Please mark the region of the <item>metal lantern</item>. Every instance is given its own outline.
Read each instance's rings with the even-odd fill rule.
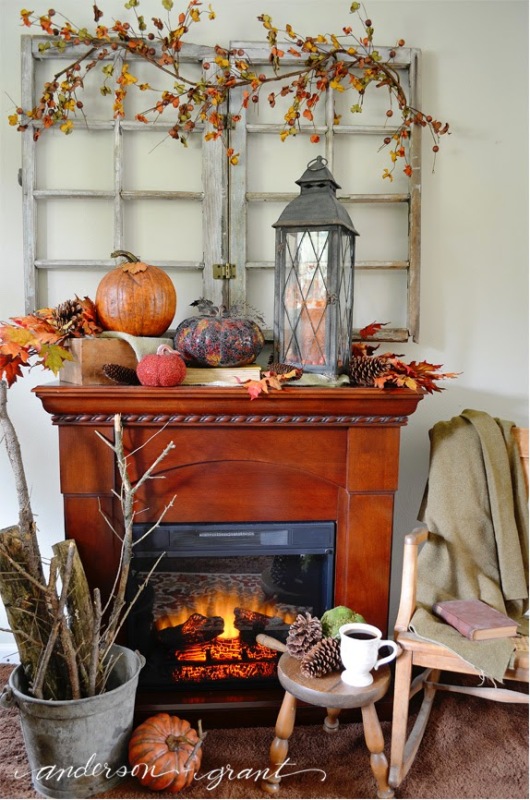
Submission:
[[[305,372],[320,373],[332,378],[348,370],[352,329],[355,238],[358,234],[346,210],[336,198],[336,190],[340,188],[327,168],[327,161],[320,156],[308,164],[306,171],[296,183],[301,187],[300,195],[288,204],[278,220],[273,226],[276,230],[274,352],[274,360],[302,367]]]

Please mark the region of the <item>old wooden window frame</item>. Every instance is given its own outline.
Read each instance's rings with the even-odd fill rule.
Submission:
[[[24,212],[23,237],[26,313],[45,304],[38,292],[38,270],[85,269],[106,271],[116,265],[113,260],[37,259],[37,216],[39,203],[54,197],[77,199],[104,197],[112,200],[114,210],[113,249],[124,249],[123,226],[125,204],[134,199],[189,200],[202,203],[203,261],[150,261],[158,266],[187,271],[202,271],[203,295],[217,303],[226,302],[231,296],[246,297],[247,273],[252,270],[274,270],[274,261],[249,261],[247,257],[247,210],[251,204],[266,202],[288,203],[297,193],[247,192],[248,164],[246,155],[249,134],[278,135],[282,128],[281,119],[277,124],[249,122],[242,104],[242,90],[232,90],[227,114],[243,114],[237,125],[227,127],[231,147],[242,155],[237,167],[228,167],[224,142],[220,140],[202,143],[202,170],[203,192],[144,190],[124,191],[123,186],[123,131],[140,133],[150,126],[134,120],[88,120],[87,130],[112,130],[114,139],[114,187],[109,190],[40,189],[36,187],[36,145],[33,139],[33,121],[23,135],[21,180]],[[408,232],[408,257],[404,260],[374,261],[356,261],[356,270],[405,270],[407,275],[406,326],[383,330],[377,338],[383,341],[417,341],[419,332],[421,194],[421,128],[413,126],[410,144],[410,161],[412,172],[406,193],[339,194],[339,199],[347,205],[364,204],[405,204],[407,208]],[[83,47],[69,48],[64,52],[38,49],[48,38],[41,36],[22,36],[22,105],[27,108],[35,105],[35,71],[37,61],[66,59],[70,62],[85,51]],[[325,122],[316,129],[320,136],[329,168],[333,173],[335,143],[340,136],[374,136],[374,148],[387,131],[383,125],[349,124],[334,124],[334,91],[329,89],[325,101]],[[397,68],[407,74],[411,105],[419,108],[421,51],[413,48],[400,48]],[[244,49],[254,66],[268,64],[269,50],[256,42],[230,42],[230,48]],[[185,44],[181,54],[182,61],[200,65],[213,60],[213,48]],[[213,265],[230,264],[236,264],[235,275],[228,280],[215,280]],[[311,124],[302,124],[298,135],[311,135],[315,129]],[[172,123],[159,121],[156,128],[161,131],[168,130]],[[389,58],[389,48],[377,48],[384,59]],[[193,135],[204,136],[204,128],[199,125]]]

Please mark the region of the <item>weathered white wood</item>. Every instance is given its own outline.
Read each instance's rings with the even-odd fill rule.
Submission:
[[[231,90],[228,110],[229,114],[241,114],[242,118],[238,124],[229,128],[229,140],[230,146],[238,156],[239,160],[237,166],[228,166],[227,172],[228,184],[229,224],[228,239],[228,261],[236,265],[236,277],[228,282],[229,303],[244,301],[246,296],[247,223],[247,207],[246,196],[248,163],[247,158],[246,109],[242,107],[243,101],[243,94],[241,89]],[[271,228],[271,253],[274,247],[274,233]]]
[[[189,200],[202,202],[204,196],[204,192],[197,192],[158,190],[121,190],[120,195],[123,200],[153,199],[156,200]],[[36,189],[33,194],[35,200],[53,198],[78,198],[82,199],[101,198],[114,198],[115,194],[114,190],[44,189]]]
[[[33,195],[36,183],[35,143],[33,141],[33,130],[31,124],[22,135],[22,187],[23,209],[23,253],[24,273],[25,313],[31,313],[38,307],[36,276],[34,266],[37,244],[37,211]],[[23,37],[21,43],[22,92],[21,99],[24,108],[31,108],[35,105],[34,94],[34,64],[31,53],[31,37]]]
[[[24,35],[23,38],[31,39],[31,51],[35,60],[64,60],[71,62],[82,57],[91,49],[90,45],[82,44],[77,45],[68,43],[64,49],[58,49],[52,46],[42,52],[38,47],[52,44],[52,40],[49,36],[39,35],[34,36]],[[179,60],[181,64],[202,62],[204,60],[213,58],[215,54],[212,47],[187,43],[182,43],[182,48],[179,54]],[[132,52],[127,52],[127,61],[143,60]],[[110,51],[104,60],[112,60],[117,57],[115,51]],[[161,51],[159,43],[155,41],[152,45],[159,55]],[[119,43],[118,39],[114,40]]]
[[[421,149],[422,127],[418,126],[412,126],[410,146],[410,162],[412,169],[412,175],[410,179],[409,239],[409,259],[410,263],[408,281],[408,305],[407,322],[411,336],[416,343],[419,339],[420,323],[420,272],[421,250]],[[413,107],[419,108],[421,101],[421,52],[414,49],[410,72],[410,102]]]
[[[204,196],[202,225],[204,270],[203,275],[203,295],[217,305],[227,302],[225,281],[213,279],[213,264],[227,262],[229,253],[228,234],[228,210],[227,175],[226,138],[220,137],[202,145],[202,176]],[[211,66],[203,71],[206,80],[211,79],[215,69]],[[219,108],[219,113],[226,114],[227,110],[225,105]]]
[[[75,129],[79,129],[99,131],[113,131],[117,123],[122,130],[133,133],[143,133],[147,130],[163,133],[168,131],[174,127],[174,122],[164,121],[159,120],[145,123],[134,120],[127,120],[123,119],[118,121],[96,119],[88,120],[82,117],[71,117]],[[190,131],[188,135],[195,135],[204,132],[204,125],[197,123],[195,129]],[[43,128],[43,124],[41,120],[36,120],[31,123],[34,128],[39,129]]]
[[[204,198],[204,192],[169,190],[121,190],[121,196],[123,200],[153,199],[156,200],[182,200],[203,202]]]
[[[365,204],[378,203],[386,204],[391,203],[408,203],[410,195],[406,194],[397,194],[338,194],[337,198],[340,202],[349,203]],[[287,204],[298,195],[294,193],[251,192],[246,192],[246,198],[248,202],[279,202]]]
[[[56,189],[36,189],[33,193],[33,198],[36,200],[54,198],[114,198],[114,190],[78,190],[70,189],[66,190]]]
[[[311,135],[315,133],[322,135],[327,135],[331,132],[340,135],[361,135],[384,136],[388,134],[388,128],[381,125],[333,125],[330,132],[330,125],[316,125],[300,124],[297,128],[297,135]],[[246,130],[250,133],[258,133],[279,135],[285,129],[285,125],[280,123],[249,123]]]
[[[242,41],[232,41],[230,45],[232,49],[244,49],[245,55],[251,59],[253,65],[258,65],[269,64],[270,49],[266,45],[256,42],[240,40]],[[392,63],[396,70],[407,69],[410,64],[414,48],[401,47],[396,50],[396,56]],[[292,65],[300,67],[302,59],[286,54],[281,60],[282,64]],[[390,51],[395,48],[380,46],[376,48],[384,62],[390,59]],[[318,45],[322,51],[334,49],[329,45]],[[348,58],[345,54],[344,61],[353,61],[352,57]]]
[[[111,259],[87,259],[83,260],[69,259],[38,259],[34,261],[36,269],[47,270],[62,270],[66,269],[81,270],[106,270],[116,266],[116,262]],[[162,261],[150,260],[149,263],[160,268],[169,268],[188,271],[193,271],[202,270],[204,266],[203,262],[192,262],[169,260]]]
[[[125,248],[124,237],[124,221],[123,204],[121,194],[123,182],[123,140],[120,126],[117,121],[114,128],[114,157],[113,161],[114,171],[114,192],[113,211],[114,215],[113,232],[113,250],[120,250]]]
[[[409,261],[360,261],[355,264],[355,270],[407,270],[409,266]],[[273,269],[275,265],[273,261],[254,261],[250,262],[246,261],[246,269]]]

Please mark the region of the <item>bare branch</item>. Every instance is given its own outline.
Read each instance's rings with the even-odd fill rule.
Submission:
[[[53,611],[54,622],[50,635],[40,661],[32,686],[32,691],[36,698],[42,698],[42,689],[48,665],[52,655],[57,637],[59,633],[64,614],[68,591],[69,584],[72,572],[74,553],[74,547],[69,547],[66,563],[62,577],[63,584],[59,600],[56,593],[57,560],[52,557],[50,572],[50,577],[49,584],[47,588],[47,596]],[[68,660],[69,672],[70,670],[70,664]]]

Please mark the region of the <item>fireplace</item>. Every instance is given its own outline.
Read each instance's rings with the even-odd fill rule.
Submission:
[[[282,523],[204,524],[194,525],[162,524],[152,532],[150,523],[134,525],[135,548],[134,566],[129,595],[134,596],[137,588],[147,582],[129,622],[128,643],[143,653],[147,661],[140,677],[140,686],[146,689],[174,688],[179,690],[195,688],[216,689],[271,685],[275,682],[278,652],[255,641],[261,632],[285,642],[289,627],[299,613],[307,612],[318,617],[332,605],[335,526],[333,522],[286,522]]]
[[[387,633],[394,495],[398,484],[400,430],[423,396],[408,389],[370,389],[290,386],[250,401],[245,388],[179,386],[174,388],[91,386],[51,383],[34,389],[59,432],[61,490],[64,497],[65,536],[76,539],[90,584],[108,592],[112,586],[119,558],[119,542],[100,512],[119,526],[119,480],[112,452],[95,434],[96,430],[111,439],[115,412],[123,415],[125,452],[134,452],[132,480],[137,479],[171,441],[175,445],[160,469],[158,479],[144,483],[138,497],[139,508],[148,509],[145,520],[162,518],[169,525],[228,524],[237,531],[242,524],[335,523],[332,605],[347,605]],[[201,684],[173,688],[141,689],[136,697],[138,718],[159,711],[180,714],[201,713],[204,724],[253,724],[258,713],[273,723],[281,696],[280,687],[242,683],[237,688],[203,689]]]

